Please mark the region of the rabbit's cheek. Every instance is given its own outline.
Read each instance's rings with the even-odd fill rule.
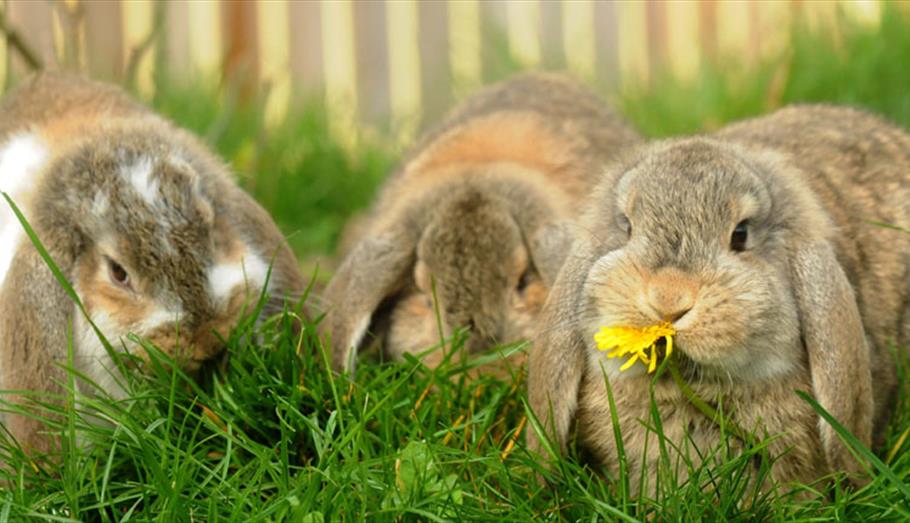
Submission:
[[[137,297],[128,295],[122,290],[102,282],[88,282],[85,286],[79,285],[76,290],[89,316],[93,319],[97,316],[103,314],[111,324],[116,326],[115,332],[105,332],[106,336],[122,335],[131,332],[142,335],[149,330],[148,318],[158,317],[155,306]]]
[[[708,370],[715,370],[718,374],[735,376],[741,379],[763,379],[787,373],[800,366],[799,351],[793,349],[799,346],[799,327],[794,301],[787,296],[783,284],[774,278],[762,278],[761,281],[751,279],[713,288],[709,285],[700,296],[696,308],[677,324],[676,347],[693,361]]]
[[[642,326],[652,324],[663,319],[648,305],[645,290],[645,280],[641,272],[629,263],[598,266],[596,263],[586,279],[583,292],[591,315],[585,317],[572,318],[581,326],[587,329],[592,340],[595,332],[602,326]]]

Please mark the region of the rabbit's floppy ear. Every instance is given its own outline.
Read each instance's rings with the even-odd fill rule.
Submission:
[[[356,352],[362,342],[376,310],[385,299],[400,289],[406,282],[414,263],[415,251],[414,241],[403,234],[389,233],[376,237],[364,239],[355,247],[342,264],[326,288],[324,295],[328,309],[319,329],[329,334],[332,347],[332,366],[337,371],[354,371]]]
[[[814,395],[819,404],[856,436],[867,447],[871,442],[873,403],[870,352],[854,292],[829,242],[815,242],[797,248],[791,261],[791,271],[800,316],[801,332],[807,352]],[[819,427],[824,453],[832,470],[859,472],[863,470],[830,425],[819,418]]]
[[[65,375],[60,365],[66,363],[67,334],[66,329],[74,309],[72,302],[35,249],[26,240],[21,243],[6,275],[0,293],[0,367],[2,374],[0,389],[11,391],[28,391],[39,395],[42,401],[54,401],[62,398]],[[40,421],[24,415],[8,413],[3,417],[6,428],[26,450],[51,451],[55,445],[54,438],[44,433],[47,429]],[[3,396],[1,400],[26,406],[32,401],[21,395]]]
[[[556,279],[563,264],[572,246],[572,237],[570,233],[570,221],[555,221],[542,224],[531,236],[529,242],[530,255],[545,285],[551,287]]]
[[[558,276],[551,290],[541,315],[540,330],[534,340],[529,359],[528,392],[529,405],[541,424],[547,436],[557,443],[560,451],[565,452],[571,423],[576,409],[578,393],[585,366],[585,342],[578,334],[578,325],[584,276],[590,267],[590,260],[573,250]],[[527,434],[527,447],[533,452],[542,453],[543,446],[533,427]]]

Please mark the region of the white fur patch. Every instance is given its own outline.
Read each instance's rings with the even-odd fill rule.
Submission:
[[[182,310],[170,310],[163,308],[158,308],[146,317],[138,324],[134,330],[135,333],[141,336],[148,335],[161,326],[171,323],[179,322],[182,318],[184,314]]]
[[[258,256],[248,250],[240,262],[220,264],[213,266],[209,271],[208,277],[210,294],[215,302],[227,300],[236,288],[241,285],[245,285],[249,288],[258,292],[264,284],[268,273],[268,265]]]
[[[371,316],[367,315],[359,320],[353,332],[349,341],[345,346],[352,347],[358,347],[362,342],[371,321]]]
[[[22,206],[21,198],[35,183],[38,171],[46,164],[49,157],[49,151],[45,144],[35,135],[30,133],[21,133],[13,136],[0,147],[0,191],[6,192],[26,215],[26,210]],[[0,286],[4,280],[23,233],[21,225],[7,202],[3,201],[0,204]]]
[[[82,314],[77,311],[75,315],[74,328],[74,351],[76,368],[86,376],[93,384],[77,382],[80,393],[91,397],[96,395],[100,391],[104,391],[117,399],[123,399],[126,394],[120,384],[123,378],[118,375],[118,370],[97,334]],[[121,335],[117,324],[106,313],[95,313],[92,318],[95,324],[99,328],[113,348],[122,349]]]
[[[152,178],[152,170],[153,164],[150,158],[143,157],[134,164],[125,168],[122,174],[129,180],[133,188],[145,202],[151,205],[155,204],[158,198],[159,190],[159,185],[157,181]]]

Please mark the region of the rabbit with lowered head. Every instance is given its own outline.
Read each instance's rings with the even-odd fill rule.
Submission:
[[[222,341],[249,301],[257,300],[266,283],[275,305],[304,287],[294,256],[267,213],[233,182],[229,170],[194,137],[138,104],[116,87],[69,75],[45,73],[28,80],[6,97],[0,110],[0,186],[14,200],[79,297],[88,316],[117,351],[138,348],[126,339],[130,332],[147,339],[190,371],[223,350]],[[116,397],[120,396],[113,362],[98,336],[43,261],[4,201],[0,221],[0,389],[59,395],[68,351],[68,327],[72,322],[76,369]],[[3,420],[8,430],[28,449],[49,450],[55,443],[32,418],[9,414]]]
[[[880,441],[896,381],[888,345],[906,346],[910,318],[907,307],[910,264],[910,235],[871,223],[879,221],[910,229],[910,134],[862,111],[828,106],[798,106],[724,128],[712,136],[661,141],[643,148],[603,176],[579,228],[597,232],[577,241],[552,290],[530,358],[529,404],[563,451],[573,427],[580,444],[615,475],[619,470],[605,379],[612,388],[632,485],[644,474],[654,483],[660,449],[653,436],[645,454],[651,377],[641,364],[621,372],[623,361],[607,358],[593,343],[599,326],[641,327],[668,320],[675,329],[673,356],[684,380],[704,401],[721,406],[743,430],[782,436],[770,442],[772,454],[780,455],[771,472],[775,480],[808,482],[834,471],[860,472],[861,467],[835,433],[794,391],[805,390],[867,445]],[[722,438],[717,425],[690,405],[666,372],[653,385],[664,434],[681,449],[687,439],[704,451]],[[537,433],[528,432],[528,447],[538,452],[543,448]]]
[[[394,358],[406,353],[419,354],[461,326],[471,328],[466,345],[468,352],[529,337],[550,283],[561,265],[567,246],[556,240],[566,237],[557,231],[576,216],[579,202],[586,196],[599,169],[619,151],[639,141],[638,135],[589,91],[569,79],[557,75],[536,74],[517,77],[476,93],[417,145],[398,170],[387,179],[361,229],[359,242],[353,247],[325,290],[327,313],[320,327],[330,336],[335,370],[353,370],[357,351],[370,331],[384,339],[386,352]],[[423,360],[430,366],[437,365],[445,353],[436,349]],[[437,305],[442,329],[437,325]]]

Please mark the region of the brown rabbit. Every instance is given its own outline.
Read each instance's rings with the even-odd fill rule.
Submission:
[[[524,75],[486,89],[473,96],[416,146],[400,168],[386,180],[368,216],[359,242],[346,258],[324,292],[328,309],[321,328],[330,335],[335,369],[353,371],[356,353],[371,326],[375,334],[385,337],[386,350],[392,357],[423,352],[460,327],[469,326],[472,333],[465,346],[471,351],[529,337],[550,283],[560,267],[567,248],[558,229],[577,216],[578,202],[586,196],[603,164],[625,148],[640,141],[639,136],[592,93],[567,78],[549,74]],[[433,367],[443,358],[443,352],[437,349],[423,361]],[[434,296],[438,301],[442,331],[437,324]]]
[[[294,295],[304,288],[294,256],[267,213],[234,183],[230,172],[196,138],[146,109],[115,87],[64,74],[40,74],[27,81],[6,97],[0,110],[0,186],[15,201],[79,297],[87,313],[115,349],[129,350],[138,348],[125,338],[130,332],[146,338],[191,371],[223,349],[221,341],[250,300],[256,301],[268,278],[268,292],[280,304],[285,295]],[[88,322],[52,274],[4,200],[0,222],[0,389],[60,395],[65,378],[60,366],[67,364],[67,328],[72,321],[76,368],[115,397],[122,396],[111,358]],[[5,426],[25,447],[45,451],[54,445],[53,439],[40,435],[41,424],[21,416],[6,415]],[[82,393],[91,394],[93,389],[78,381]]]
[[[621,362],[597,350],[592,337],[600,326],[645,326],[664,320],[674,322],[674,356],[685,380],[708,403],[721,404],[741,428],[783,436],[771,443],[771,452],[782,456],[771,471],[775,480],[808,482],[833,471],[859,472],[861,468],[832,429],[793,391],[806,390],[866,445],[881,441],[896,380],[888,347],[893,341],[904,347],[908,337],[910,234],[872,224],[879,221],[910,229],[910,135],[870,114],[851,109],[825,106],[798,106],[727,127],[712,136],[670,140],[651,144],[603,176],[582,222],[593,235],[577,240],[542,313],[541,332],[530,353],[529,398],[532,409],[564,451],[574,420],[579,441],[614,474],[619,470],[604,379],[612,388],[633,484],[644,472],[654,485],[659,449],[653,434],[647,455],[643,455],[651,378],[641,365],[620,372]],[[718,427],[688,403],[672,380],[665,376],[655,383],[654,394],[667,438],[681,446],[688,435],[703,450],[719,443]],[[537,433],[530,431],[527,446],[538,453],[543,448]]]

